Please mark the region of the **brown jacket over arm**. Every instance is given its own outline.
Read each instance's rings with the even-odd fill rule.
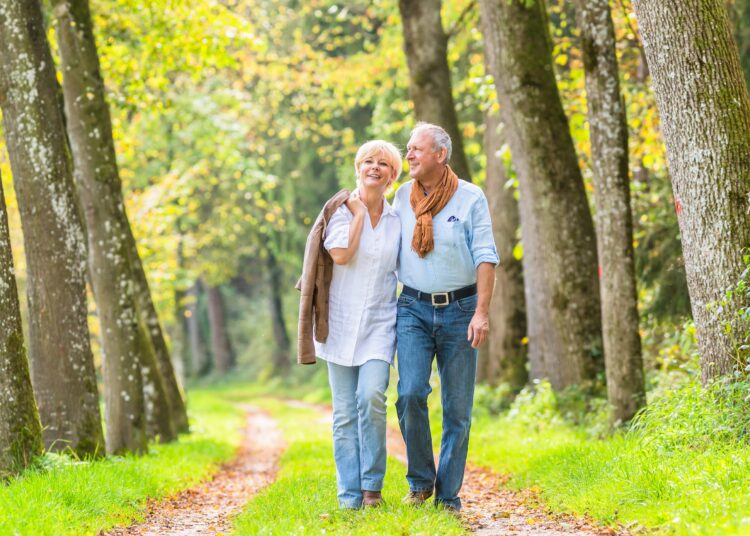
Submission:
[[[326,342],[328,335],[328,298],[333,269],[333,260],[324,246],[324,235],[328,222],[335,211],[346,202],[350,194],[349,190],[343,189],[327,201],[317,218],[308,236],[305,249],[302,275],[297,283],[296,288],[301,291],[298,322],[297,342],[298,364],[315,364],[316,360],[313,335],[318,342]]]

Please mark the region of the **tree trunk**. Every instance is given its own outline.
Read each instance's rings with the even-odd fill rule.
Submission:
[[[747,323],[736,313],[741,304],[736,298],[720,306],[726,290],[738,282],[744,267],[740,251],[750,243],[750,99],[725,9],[720,0],[636,0],[634,6],[650,69],[666,147],[682,241],[689,292],[701,357],[703,380],[731,372],[746,359],[737,348],[738,341],[748,332]]]
[[[274,371],[277,373],[282,373],[290,369],[291,365],[290,355],[291,351],[291,346],[285,322],[283,311],[282,292],[282,270],[274,254],[269,249],[267,258],[267,262],[269,273],[269,281],[270,303],[272,324],[275,343],[275,348],[273,358]]]
[[[188,315],[188,320],[187,324],[191,358],[191,373],[192,377],[200,377],[205,375],[210,369],[210,363],[204,342],[201,336],[199,308],[199,300],[202,284],[199,278],[187,293],[190,301],[187,307]]]
[[[594,377],[599,364],[594,358],[601,353],[601,315],[597,275],[596,240],[576,154],[556,84],[544,5],[540,0],[484,0],[480,2],[488,61],[493,67],[490,72],[499,73],[495,80],[501,111],[520,184],[520,213],[524,256],[523,260],[529,341],[529,355],[532,378],[547,377],[554,388],[558,390]]]
[[[182,432],[187,424],[185,410],[147,284],[122,198],[122,187],[117,168],[111,124],[87,0],[56,0],[55,6],[62,59],[65,68],[64,87],[67,98],[68,125],[81,198],[84,204],[89,228],[89,246],[92,252],[104,248],[106,254],[98,256],[101,262],[114,262],[116,266],[109,268],[122,284],[121,307],[126,308],[128,317],[135,311],[135,321],[141,321],[147,329],[144,338],[137,343],[141,346],[151,385],[148,395],[157,406],[167,410],[166,419],[175,419],[175,424]],[[172,425],[161,427],[159,434],[163,441],[174,437],[168,433]],[[103,221],[110,223],[105,230],[93,229]],[[91,263],[98,255],[92,254]]]
[[[498,115],[486,113],[484,142],[487,161],[487,174],[485,188],[492,218],[493,232],[501,261],[496,272],[496,285],[490,311],[491,328],[488,341],[489,356],[484,373],[484,380],[491,384],[507,383],[515,393],[520,391],[528,381],[526,346],[522,343],[526,333],[526,317],[522,263],[514,257],[514,250],[518,241],[516,236],[519,225],[519,212],[513,189],[504,187],[507,181],[504,164],[498,154],[504,143],[503,137],[499,130],[501,126]]]
[[[127,225],[127,233],[125,237],[127,243],[134,272],[135,295],[137,301],[140,320],[146,328],[146,334],[154,351],[156,363],[164,386],[171,418],[175,431],[181,433],[189,432],[189,424],[184,396],[176,375],[162,326],[152,298],[150,289],[147,279],[127,215],[125,214]]]
[[[143,398],[147,437],[162,443],[174,441],[177,437],[177,431],[171,417],[171,411],[162,376],[159,370],[154,351],[145,328],[139,322],[137,335],[142,351],[140,355],[140,363],[143,387]]]
[[[455,173],[464,180],[471,181],[471,176],[463,145],[462,134],[459,127],[453,98],[450,74],[447,58],[447,46],[448,38],[443,29],[440,13],[441,9],[441,0],[399,0],[399,7],[402,18],[404,43],[410,78],[410,93],[414,106],[416,119],[438,125],[444,128],[451,137],[453,150],[450,164]]]
[[[75,177],[88,231],[90,274],[101,325],[105,377],[104,377],[108,450],[113,453],[146,451],[147,432],[166,440],[172,440],[175,434],[169,420],[168,403],[156,363],[153,349],[138,316],[133,269],[126,237],[129,232],[112,138],[111,123],[105,96],[87,0],[55,0],[54,7],[64,76],[63,83],[68,132],[75,165]]]
[[[45,447],[54,450],[72,449],[81,457],[103,454],[104,444],[95,373],[87,323],[87,302],[85,285],[87,252],[84,231],[77,204],[55,70],[45,32],[39,1],[20,2],[4,2],[0,15],[0,103],[3,113],[8,147],[22,222],[28,275],[29,327],[29,350],[32,380],[42,424]]]
[[[0,481],[16,474],[30,463],[32,459],[42,453],[42,434],[39,416],[33,394],[23,335],[19,302],[15,277],[5,201],[1,179],[0,182],[0,395],[2,399],[0,406]]]
[[[629,421],[646,402],[637,301],[633,245],[633,231],[628,170],[628,137],[625,104],[620,93],[619,72],[616,54],[616,39],[608,0],[576,0],[576,15],[581,34],[585,74],[595,193],[603,340],[608,397],[614,423]]]
[[[233,351],[226,327],[225,308],[224,299],[218,286],[207,285],[206,288],[208,307],[208,313],[211,336],[212,351],[213,355],[215,369],[220,373],[224,374],[234,367],[235,363]]]
[[[172,342],[172,361],[176,377],[182,386],[184,385],[187,376],[190,372],[189,351],[187,319],[185,313],[184,300],[187,293],[181,289],[175,289],[174,293],[175,315],[175,321],[171,329],[170,338]]]
[[[129,249],[135,277],[135,291],[138,307],[141,322],[146,326],[148,336],[155,353],[156,361],[164,386],[169,403],[170,413],[174,428],[178,433],[185,433],[189,431],[189,425],[184,395],[177,378],[162,326],[152,298],[150,289],[137,246],[130,224],[128,222],[126,239]]]

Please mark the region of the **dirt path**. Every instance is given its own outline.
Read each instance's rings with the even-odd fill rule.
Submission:
[[[149,501],[145,522],[125,528],[117,528],[105,534],[112,536],[224,534],[231,530],[231,518],[236,515],[258,490],[273,482],[278,468],[278,461],[285,444],[271,417],[255,406],[242,406],[247,413],[247,424],[243,443],[234,459],[222,467],[212,480],[161,501]],[[461,493],[464,508],[461,514],[462,523],[473,533],[485,535],[554,536],[582,535],[629,535],[627,528],[614,529],[600,527],[585,518],[553,513],[544,506],[537,493],[531,490],[517,491],[506,489],[503,485],[507,479],[490,470],[469,465],[466,469],[464,483]],[[400,433],[396,428],[388,427],[388,454],[406,464],[406,450]],[[330,426],[331,416],[330,407],[295,401],[286,401],[291,406],[318,410],[323,420]]]
[[[462,523],[473,533],[485,535],[553,536],[582,535],[628,535],[627,531],[623,529],[617,530],[598,526],[586,519],[564,514],[555,514],[543,505],[537,493],[530,490],[514,491],[502,487],[508,479],[490,470],[467,464],[461,495],[463,508],[461,514]],[[396,429],[388,427],[388,453],[406,465],[406,449],[400,432]]]
[[[503,485],[508,479],[490,470],[467,464],[464,482],[461,492],[463,506],[461,517],[463,524],[473,533],[483,535],[554,536],[584,535],[623,536],[630,534],[625,528],[615,529],[598,526],[586,518],[554,513],[544,506],[538,494],[531,490],[515,491],[507,489]],[[388,454],[406,465],[406,449],[399,430],[389,426],[387,430]],[[331,408],[323,405],[312,405],[297,401],[287,401],[292,406],[316,409],[322,413],[329,424],[331,419]]]
[[[278,460],[284,448],[283,439],[272,418],[266,413],[254,406],[242,405],[247,414],[243,442],[235,458],[226,464],[207,482],[169,498],[158,501],[149,501],[145,522],[123,528],[117,528],[105,533],[110,536],[157,535],[182,535],[186,536],[228,533],[231,529],[231,518],[239,512],[254,494],[274,480],[278,467]]]

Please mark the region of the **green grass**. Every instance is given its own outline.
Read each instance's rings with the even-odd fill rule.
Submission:
[[[483,392],[478,397],[469,452],[470,462],[512,476],[509,486],[519,488],[536,487],[553,510],[588,514],[604,524],[634,524],[667,534],[750,534],[750,383],[739,381],[729,385],[719,385],[706,389],[694,383],[653,392],[648,409],[629,431],[607,436],[602,403],[576,395],[567,399],[553,394],[543,383],[534,394],[523,393],[507,411],[499,416],[487,411],[492,393]],[[314,379],[310,382],[205,384],[189,393],[193,433],[174,444],[153,446],[149,455],[80,463],[49,453],[19,478],[0,487],[0,534],[94,534],[103,529],[139,520],[147,497],[162,497],[195,484],[213,471],[219,463],[231,457],[240,439],[244,419],[236,403],[249,402],[265,407],[278,420],[288,447],[282,458],[278,480],[255,497],[236,521],[236,534],[460,534],[464,531],[457,519],[428,505],[416,509],[403,506],[400,501],[407,491],[403,465],[389,458],[384,491],[386,505],[379,509],[344,511],[338,510],[330,427],[315,411],[289,407],[280,396],[324,402],[330,397],[323,373],[307,367]],[[433,436],[438,447],[440,428],[439,387],[436,380],[430,403]],[[395,376],[388,391],[388,419],[395,425]]]
[[[318,413],[310,410],[288,407],[283,401],[266,399],[254,402],[268,409],[279,421],[288,448],[282,457],[277,481],[254,499],[236,521],[236,535],[253,534],[283,535],[292,534],[344,534],[348,535],[403,534],[463,534],[464,530],[457,519],[448,513],[436,510],[430,503],[414,509],[401,504],[401,498],[409,491],[404,477],[405,467],[395,460],[389,457],[383,493],[386,503],[382,508],[347,511],[337,509],[335,467],[333,459],[330,424],[322,421]]]
[[[64,534],[68,535],[93,534],[116,525],[126,525],[141,519],[147,497],[163,497],[195,484],[213,472],[218,464],[231,458],[241,438],[240,434],[243,426],[243,413],[231,404],[205,392],[190,392],[189,407],[193,433],[182,437],[176,443],[165,445],[152,445],[148,455],[140,457],[126,456],[91,462],[78,462],[62,456],[47,454],[21,476],[0,487],[0,534],[45,535]]]
[[[750,413],[742,399],[710,392],[694,384],[655,401],[632,431],[604,439],[595,438],[583,428],[574,426],[554,412],[554,408],[540,408],[538,402],[527,400],[516,405],[510,414],[502,417],[479,415],[474,422],[469,453],[471,462],[513,475],[510,485],[519,488],[538,486],[546,502],[555,510],[585,513],[604,523],[635,523],[668,534],[750,534],[750,446],[744,438]],[[536,399],[550,398],[549,392],[542,388]]]

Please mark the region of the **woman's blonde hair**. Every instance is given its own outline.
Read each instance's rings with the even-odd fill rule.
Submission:
[[[382,155],[391,166],[395,173],[391,183],[395,181],[401,175],[402,167],[402,156],[398,148],[392,143],[382,140],[372,140],[363,144],[358,150],[355,157],[355,161],[354,165],[356,174],[358,175],[360,165],[365,159],[377,155]]]

